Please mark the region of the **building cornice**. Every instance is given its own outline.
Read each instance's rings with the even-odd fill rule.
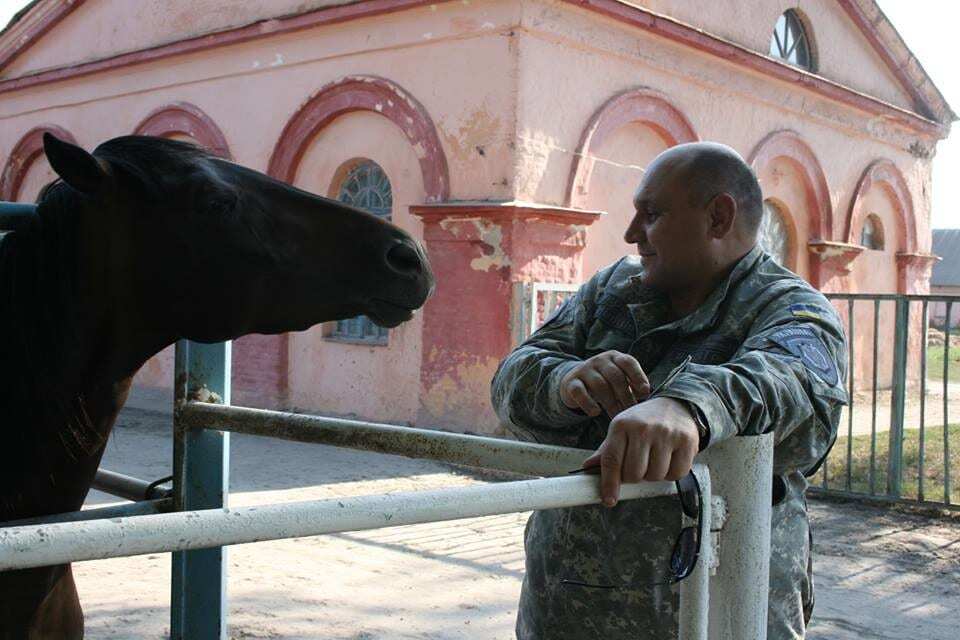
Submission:
[[[824,97],[868,113],[885,118],[911,130],[943,139],[949,132],[949,126],[823,77],[778,60],[671,18],[620,0],[559,0],[697,50],[721,59],[726,62],[802,88]]]
[[[940,138],[949,134],[949,124],[939,122],[759,53],[671,18],[619,0],[559,0],[692,48],[735,65],[802,88],[826,98],[891,121],[916,132]],[[98,60],[70,65],[0,81],[0,94],[151,62],[173,56],[184,55],[287,33],[443,3],[451,0],[364,0],[354,3],[319,9],[301,14],[259,21],[249,25],[184,39],[158,46],[116,55]],[[50,3],[42,18],[35,18],[30,12],[22,18],[24,26],[15,23],[11,29],[24,29],[25,40],[11,39],[12,45],[5,50],[0,49],[0,69],[25,50],[70,12],[82,4],[83,0],[62,0],[58,3]],[[893,74],[902,82],[907,78],[902,70]],[[893,61],[881,54],[888,67]],[[914,98],[925,104],[920,93]],[[854,5],[840,0],[845,8]],[[857,25],[863,30],[862,20]]]

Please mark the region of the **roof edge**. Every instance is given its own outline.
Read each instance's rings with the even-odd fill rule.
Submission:
[[[918,59],[910,49],[890,19],[884,13],[875,0],[836,0],[840,6],[860,30],[881,59],[915,103],[918,113],[943,124],[947,124],[957,120],[957,116]]]
[[[86,0],[33,0],[14,15],[8,24],[0,32],[0,71],[29,49],[33,44],[76,9],[83,5]]]

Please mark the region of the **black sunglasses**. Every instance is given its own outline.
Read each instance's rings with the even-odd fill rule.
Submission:
[[[694,523],[682,528],[674,545],[670,561],[670,578],[664,582],[633,584],[596,584],[570,579],[561,579],[560,583],[564,585],[604,589],[624,589],[660,585],[670,585],[675,584],[690,576],[695,569],[701,548],[701,526],[703,518],[702,491],[696,476],[691,470],[687,475],[675,482],[683,514],[689,518],[694,519]]]

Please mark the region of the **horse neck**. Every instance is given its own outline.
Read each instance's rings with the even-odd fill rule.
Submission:
[[[97,363],[98,349],[110,350],[102,320],[95,309],[105,301],[85,298],[84,293],[98,290],[83,280],[91,276],[78,259],[79,220],[46,213],[32,229],[10,233],[0,246],[0,342],[0,415],[4,415],[4,446],[0,448],[3,487],[0,491],[0,520],[79,509],[90,485],[105,444],[130,384],[130,375],[99,376]]]

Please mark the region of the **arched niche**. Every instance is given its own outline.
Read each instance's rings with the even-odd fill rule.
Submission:
[[[156,108],[142,120],[134,130],[134,134],[162,137],[186,136],[220,157],[231,158],[229,147],[224,135],[212,118],[195,105],[185,102],[176,102]]]
[[[859,241],[857,235],[866,218],[871,212],[865,203],[872,189],[881,189],[893,206],[896,215],[895,219],[896,227],[894,236],[896,244],[896,251],[903,253],[917,253],[918,243],[913,202],[909,189],[902,174],[891,160],[881,159],[873,162],[866,168],[857,185],[845,222],[845,238],[848,243],[855,244]]]
[[[375,76],[348,76],[324,86],[301,107],[286,124],[275,146],[269,163],[268,174],[291,184],[295,179],[300,162],[315,135],[340,116],[357,111],[369,111],[385,117],[402,130],[409,143],[416,151],[419,160],[427,202],[441,202],[449,199],[449,179],[447,162],[434,124],[423,106],[410,94],[394,82]]]
[[[614,132],[628,124],[640,123],[652,129],[663,141],[667,147],[700,139],[686,116],[663,96],[648,89],[633,89],[616,95],[603,104],[593,115],[582,132],[572,165],[567,190],[567,206],[577,208],[584,208],[595,163],[595,152]]]
[[[16,201],[19,197],[21,188],[32,165],[43,152],[43,133],[50,133],[60,139],[76,144],[76,140],[70,132],[57,125],[41,125],[30,130],[20,138],[9,155],[0,178],[0,200],[9,201]]]

